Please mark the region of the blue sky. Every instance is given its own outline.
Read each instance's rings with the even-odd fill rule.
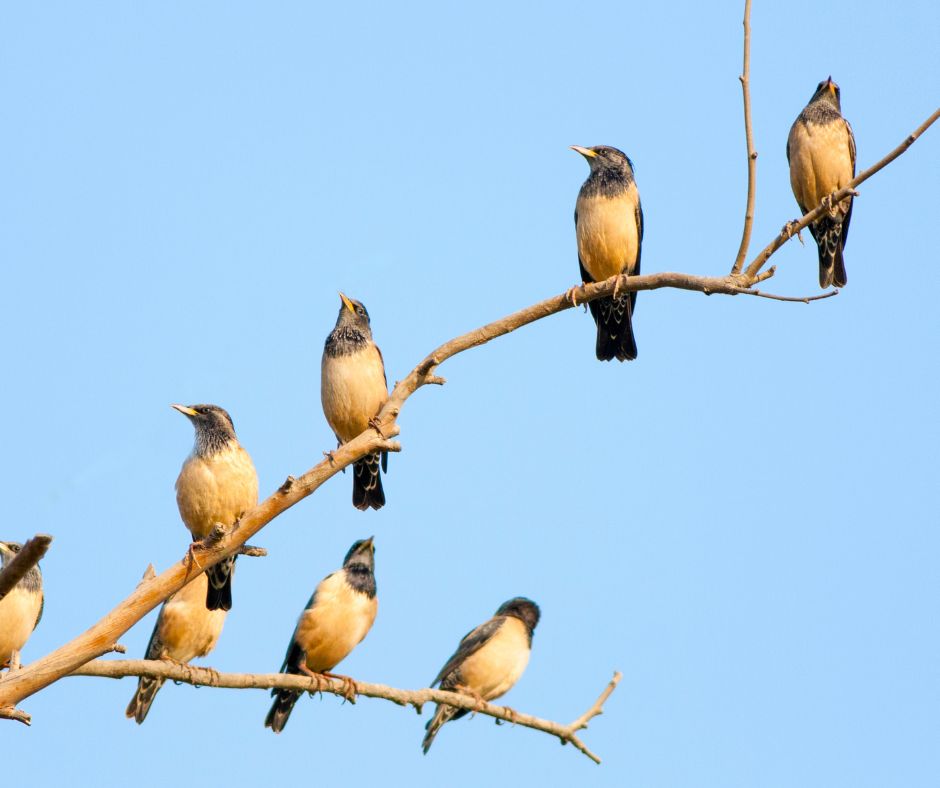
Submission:
[[[566,722],[582,713],[617,668],[625,679],[584,739],[605,761],[600,767],[544,735],[475,718],[445,727],[427,758],[419,752],[425,718],[381,701],[302,700],[281,737],[261,727],[270,700],[260,692],[165,687],[142,728],[122,717],[133,682],[68,678],[25,702],[34,727],[4,726],[9,780],[45,785],[68,772],[76,786],[363,780],[382,785],[934,786],[940,773],[940,645],[937,584],[937,320],[940,129],[932,129],[905,156],[860,189],[846,252],[849,286],[836,298],[807,306],[670,291],[640,294],[635,325],[640,359],[626,366],[596,362],[591,317],[569,310],[446,363],[447,386],[418,391],[401,415],[403,453],[390,458],[385,510],[363,514],[350,507],[350,475],[339,477],[269,526],[256,540],[271,556],[239,562],[234,609],[210,665],[225,671],[277,670],[301,606],[354,540],[375,533],[380,610],[373,632],[339,669],[362,679],[405,687],[425,687],[464,633],[515,594],[537,599],[543,612],[529,669],[505,702],[521,710]],[[647,219],[642,268],[719,275],[729,270],[740,236],[746,181],[740,90],[741,3],[571,4],[210,4],[5,4],[0,39],[0,253],[4,262],[2,428],[7,540],[49,531],[57,538],[45,562],[46,614],[23,656],[32,661],[86,628],[132,590],[149,561],[162,569],[182,555],[189,537],[177,514],[172,485],[193,438],[190,426],[168,403],[215,402],[229,409],[267,492],[316,463],[333,441],[319,407],[319,356],[343,291],[367,303],[392,383],[441,341],[574,285],[578,275],[571,211],[588,167],[567,145],[615,144],[632,157]],[[754,253],[796,214],[784,154],[787,131],[821,78],[834,76],[865,167],[895,146],[938,105],[937,4],[799,3],[754,3],[752,82],[759,183]],[[774,257],[779,273],[765,289],[794,296],[816,293],[816,252],[807,234]],[[131,655],[143,655],[153,616],[122,638]]]

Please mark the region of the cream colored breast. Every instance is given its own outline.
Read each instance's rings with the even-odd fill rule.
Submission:
[[[246,511],[258,504],[258,478],[250,458],[245,450],[238,444],[234,444],[207,458],[192,456],[185,462],[176,483],[177,501],[182,519],[195,538],[202,539],[210,533],[217,522],[232,524]]]
[[[160,637],[163,642],[166,655],[173,659],[183,662],[187,662],[194,658],[206,656],[217,644],[222,631],[227,612],[223,610],[206,610],[207,579],[205,574],[201,574],[167,601],[161,611],[158,624]]]
[[[351,440],[367,429],[369,420],[376,415],[387,398],[387,390],[382,359],[375,345],[369,345],[364,350],[350,355],[333,357],[324,353],[321,365],[321,400],[324,413],[335,435],[343,442]]]
[[[299,619],[294,638],[306,653],[306,667],[316,672],[329,671],[345,658],[366,635],[371,628],[377,612],[377,599],[353,590],[346,581],[342,570],[329,576],[320,583],[316,591],[316,603],[313,609],[304,611]]]
[[[579,255],[583,265],[594,281],[600,281],[624,272],[631,273],[635,268],[639,245],[638,231],[635,213],[638,197],[634,183],[623,195],[613,199],[599,196],[579,197],[577,203],[577,222],[576,231]]]
[[[475,653],[465,660],[460,669],[461,682],[487,700],[495,699],[506,693],[518,680],[527,666],[530,654],[529,640],[526,628],[518,618],[507,617],[504,623],[493,637]]]
[[[21,650],[33,631],[40,611],[42,600],[41,594],[28,593],[17,585],[0,602],[0,665],[9,660],[13,652]]]
[[[853,179],[853,169],[848,131],[844,123],[840,121],[824,125],[797,123],[792,127],[788,141],[791,185],[798,202],[807,211],[812,210],[828,194],[847,185]],[[847,212],[847,204],[843,202],[840,209]]]

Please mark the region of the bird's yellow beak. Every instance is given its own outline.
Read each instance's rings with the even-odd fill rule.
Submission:
[[[374,536],[370,536],[365,542],[363,546],[365,547],[369,547],[373,552],[374,554]]]
[[[355,307],[350,299],[343,293],[339,291],[339,295],[342,301],[345,306],[350,312],[355,313]]]
[[[579,153],[583,156],[588,159],[597,157],[597,153],[594,151],[587,148],[575,145],[573,145],[569,148]]]
[[[837,87],[836,83],[834,83],[830,75],[827,79],[827,87],[831,93],[835,94]]]
[[[176,410],[185,415],[190,417],[194,417],[199,415],[197,411],[189,407],[179,404],[172,404],[171,407]]]

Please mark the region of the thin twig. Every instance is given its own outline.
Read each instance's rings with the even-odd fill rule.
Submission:
[[[23,545],[17,553],[0,572],[0,601],[4,598],[30,570],[34,566],[44,557],[53,540],[52,535],[38,534]]]
[[[787,224],[773,241],[764,248],[750,264],[744,273],[747,278],[755,276],[770,257],[791,238],[818,218],[827,210],[829,205],[834,206],[850,196],[856,196],[855,188],[882,169],[901,155],[940,117],[940,108],[938,108],[899,145],[883,158],[858,175],[843,188],[825,197],[821,203],[798,220]]]
[[[0,707],[0,719],[7,719],[20,722],[28,726],[31,726],[31,717],[28,713],[11,706],[9,707]]]
[[[303,692],[327,692],[344,698],[349,688],[343,681],[324,677],[318,680],[307,676],[280,673],[266,674],[236,673],[221,673],[209,668],[159,660],[93,660],[69,675],[114,678],[137,676],[151,676],[199,686],[240,689],[291,689]],[[575,734],[580,730],[587,728],[588,722],[602,713],[604,704],[621,679],[621,674],[618,671],[592,706],[573,722],[566,725],[519,712],[507,707],[481,701],[467,695],[436,689],[407,690],[356,680],[355,685],[360,696],[387,700],[402,706],[412,706],[419,710],[427,703],[445,704],[544,732],[557,737],[564,743],[570,742],[578,749],[597,763],[601,760],[585,746]]]
[[[740,80],[742,87],[744,107],[744,118],[748,166],[748,180],[746,210],[741,242],[731,273],[738,274],[741,270],[750,242],[755,209],[757,156],[754,146],[751,113],[750,78],[750,22],[751,0],[745,0],[743,25],[744,29],[744,48],[742,73]]]

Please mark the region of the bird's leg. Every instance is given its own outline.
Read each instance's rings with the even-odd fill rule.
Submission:
[[[9,666],[9,672],[12,672],[21,668],[20,656],[20,652],[17,650],[13,650],[8,664]]]
[[[195,567],[201,570],[202,568],[196,557],[195,553],[196,549],[203,546],[199,543],[194,541],[190,543],[187,551],[187,555],[185,560],[188,565],[187,576],[194,566]]]
[[[798,225],[798,220],[789,220],[784,226],[782,231],[786,234],[787,239],[792,238],[795,232],[798,239],[802,246],[804,242],[802,238],[801,231],[793,229]]]
[[[834,213],[833,209],[832,194],[827,194],[821,201],[821,205],[830,216]]]
[[[324,451],[323,456],[328,459],[331,466],[335,466],[335,457],[333,451]]]
[[[486,701],[477,691],[463,685],[458,685],[453,689],[460,694],[466,695],[472,698],[480,704],[482,705],[486,703]],[[476,710],[471,710],[471,716],[476,715]]]
[[[612,295],[613,300],[616,301],[618,294],[619,289],[621,282],[621,276],[617,275],[619,276],[615,279],[614,287]]]
[[[387,439],[380,427],[379,423],[376,417],[372,417],[374,418],[370,418],[368,423],[370,427],[376,431],[382,439]]]
[[[332,673],[324,670],[321,675],[331,679],[337,679],[343,682],[343,697],[351,703],[355,703],[356,697],[358,694],[358,686],[353,678],[348,676]]]
[[[301,662],[297,666],[300,672],[316,681],[316,689],[308,691],[311,696],[312,696],[314,692],[319,692],[322,698],[322,675],[309,669],[305,663]]]

